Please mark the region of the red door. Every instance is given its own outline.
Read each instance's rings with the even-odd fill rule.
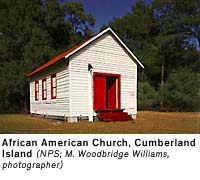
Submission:
[[[102,76],[98,75],[96,76],[94,76],[94,110],[99,110],[106,109],[106,76]]]
[[[116,105],[117,99],[117,93],[116,89],[117,91],[116,82],[117,78],[115,77],[108,77],[107,80],[107,108],[110,109],[114,109],[118,108],[116,107],[117,103]]]
[[[116,109],[120,109],[121,108],[120,103],[120,75],[116,74],[98,73],[94,73],[94,84],[93,82],[94,90],[94,110]]]

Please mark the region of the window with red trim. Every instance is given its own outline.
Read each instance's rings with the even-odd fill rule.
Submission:
[[[57,93],[57,85],[56,74],[52,74],[54,75],[51,75],[51,99],[56,99]]]
[[[39,84],[38,80],[36,81],[35,82],[35,100],[38,101],[39,99]]]
[[[45,77],[43,80],[42,78],[42,100],[46,100],[47,98],[47,81]]]

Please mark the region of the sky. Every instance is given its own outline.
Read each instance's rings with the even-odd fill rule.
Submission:
[[[131,6],[137,1],[135,0],[75,0],[73,1],[80,2],[83,4],[86,13],[90,13],[95,16],[96,22],[96,23],[93,30],[94,32],[95,33],[99,31],[101,26],[104,24],[106,24],[115,17],[120,17],[125,15],[129,12],[131,11]],[[151,3],[152,0],[145,0],[146,3]]]

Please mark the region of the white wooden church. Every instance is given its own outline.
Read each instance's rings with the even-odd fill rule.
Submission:
[[[46,116],[53,116],[64,117],[69,122],[76,122],[80,119],[87,118],[92,122],[97,115],[101,120],[107,121],[124,120],[128,120],[132,118],[136,118],[137,110],[137,70],[138,66],[144,67],[137,58],[122,41],[111,28],[108,28],[103,31],[95,35],[86,41],[59,55],[27,75],[30,77],[30,110],[31,114],[38,114]]]

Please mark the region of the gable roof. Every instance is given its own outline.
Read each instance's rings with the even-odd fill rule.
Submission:
[[[126,50],[137,63],[143,68],[145,68],[144,67],[140,61],[138,59],[130,50],[123,42],[115,33],[110,27],[109,27],[104,30],[93,36],[87,40],[81,43],[66,51],[55,57],[48,62],[44,64],[27,75],[29,77],[46,68],[53,64],[54,64],[59,61],[63,59],[64,58],[66,59],[80,50],[92,42],[109,31],[114,35],[114,36]]]

